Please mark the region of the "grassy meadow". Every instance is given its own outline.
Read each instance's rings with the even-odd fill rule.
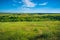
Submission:
[[[60,14],[56,14],[58,13],[54,14],[50,13],[52,14],[41,14],[37,13],[33,14],[29,13],[31,14],[16,14],[18,13],[14,14],[10,14],[6,13],[8,14],[1,13],[0,16],[0,40],[60,40]]]

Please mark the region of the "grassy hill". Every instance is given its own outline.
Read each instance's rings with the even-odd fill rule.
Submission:
[[[38,13],[39,14],[34,13],[36,14],[7,14],[9,13],[6,14],[2,13],[4,14],[0,14],[0,40],[60,40],[60,14],[40,14]]]

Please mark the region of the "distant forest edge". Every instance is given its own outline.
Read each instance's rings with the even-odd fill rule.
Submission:
[[[17,13],[13,14],[15,13],[0,13],[0,22],[13,22],[26,21],[60,21],[60,14],[56,13],[55,14],[53,13],[49,14],[51,13],[19,13],[21,14]]]

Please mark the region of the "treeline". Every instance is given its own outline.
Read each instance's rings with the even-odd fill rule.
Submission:
[[[9,15],[11,14],[7,15],[0,15],[0,22],[11,22],[24,21],[51,21],[49,20],[56,21],[56,20],[60,21],[60,16],[56,16],[46,15],[40,15],[42,14],[38,15],[35,15],[34,14],[32,15],[33,14],[29,15],[25,14],[27,15],[21,14],[16,15],[18,14],[13,15],[15,14],[13,14]]]

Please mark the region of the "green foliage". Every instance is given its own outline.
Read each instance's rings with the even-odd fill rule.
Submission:
[[[49,20],[56,21],[56,20],[60,21],[60,15],[59,17],[60,14],[0,14],[0,22],[12,22],[25,21],[51,21]]]

